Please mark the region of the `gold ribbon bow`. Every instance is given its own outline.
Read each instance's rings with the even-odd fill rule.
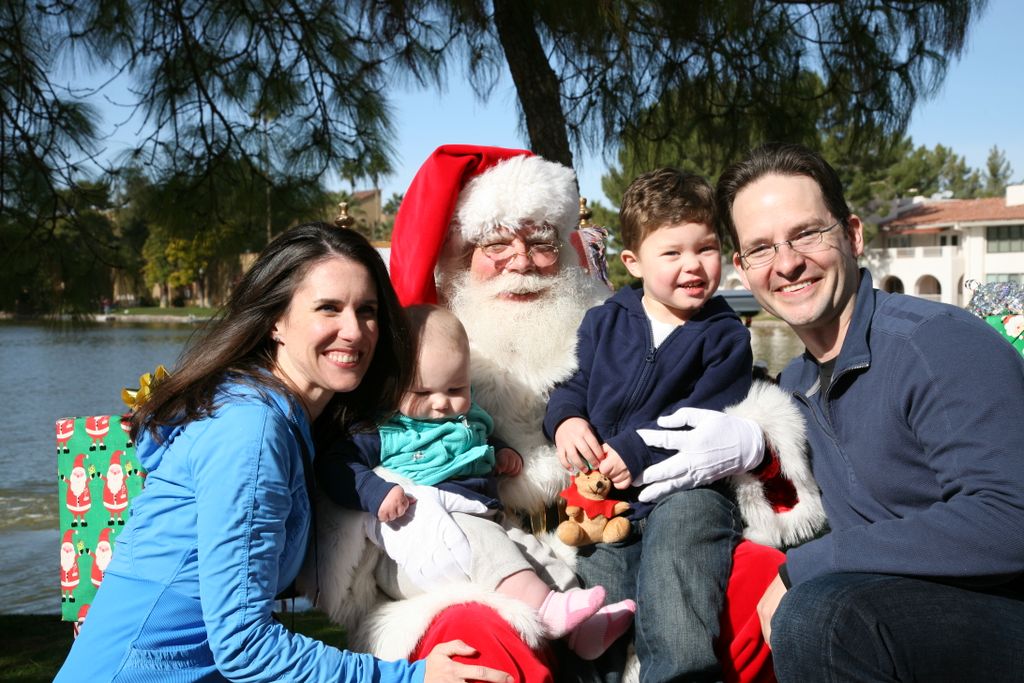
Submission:
[[[162,380],[170,374],[162,364],[157,366],[153,373],[146,373],[140,376],[138,389],[123,388],[121,392],[121,398],[130,410],[134,410],[148,399],[151,394],[153,388]]]

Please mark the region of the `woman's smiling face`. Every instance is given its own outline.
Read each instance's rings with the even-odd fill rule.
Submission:
[[[358,387],[371,363],[379,334],[377,314],[378,304],[376,286],[368,270],[361,264],[340,256],[331,256],[312,265],[295,290],[287,310],[274,326],[271,335],[277,346],[274,374],[296,391],[310,413],[310,419],[315,419],[335,393],[351,391]]]

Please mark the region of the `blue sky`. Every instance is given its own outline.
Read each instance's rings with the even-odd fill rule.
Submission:
[[[916,145],[932,146],[941,143],[963,156],[971,167],[982,169],[992,145],[1000,146],[1013,167],[1013,181],[1024,182],[1024,50],[1021,44],[1021,29],[1024,25],[1024,0],[992,0],[969,34],[967,47],[961,59],[952,63],[941,89],[931,99],[919,102],[913,114],[908,132]],[[421,163],[437,145],[448,143],[461,143],[527,148],[527,138],[518,128],[514,89],[507,77],[494,89],[488,103],[478,102],[457,68],[452,70],[449,89],[445,92],[399,89],[392,102],[396,136],[395,174],[381,181],[384,198],[404,192]],[[608,204],[601,191],[600,179],[607,167],[599,153],[576,154],[576,166],[582,195]],[[132,121],[111,135],[106,144],[108,152],[116,153],[129,143],[138,126]],[[125,110],[98,102],[110,125],[127,117]],[[85,76],[85,80],[95,83],[97,76]]]
[[[940,143],[964,157],[972,168],[983,169],[991,146],[998,145],[1013,168],[1013,181],[1024,181],[1024,47],[1022,43],[1024,4],[1021,0],[993,0],[969,34],[967,47],[961,59],[952,63],[941,90],[930,100],[917,103],[908,132],[915,144],[932,147]],[[382,181],[383,196],[387,198],[393,192],[403,193],[421,163],[438,144],[463,143],[527,148],[527,137],[517,129],[515,95],[509,78],[495,89],[488,104],[477,103],[468,87],[453,87],[441,95],[433,92],[406,92],[396,97],[394,115],[398,134],[396,174]],[[592,154],[575,158],[582,195],[608,203],[601,191],[600,179],[607,167],[599,155]]]

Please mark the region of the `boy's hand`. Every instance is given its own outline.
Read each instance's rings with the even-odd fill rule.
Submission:
[[[599,467],[600,472],[606,476],[611,480],[614,487],[621,490],[629,487],[632,482],[632,477],[626,465],[617,452],[607,444],[603,444],[604,456]]]
[[[414,500],[408,496],[401,487],[396,485],[392,487],[382,502],[378,510],[378,517],[379,521],[386,523],[403,517]]]
[[[495,466],[495,472],[500,475],[515,476],[519,475],[523,468],[523,460],[521,454],[509,447],[504,447],[496,451],[495,456],[496,461]]]
[[[555,443],[559,460],[564,469],[571,472],[588,471],[598,467],[602,456],[602,449],[590,425],[584,418],[573,417],[565,420],[557,428],[555,434]]]

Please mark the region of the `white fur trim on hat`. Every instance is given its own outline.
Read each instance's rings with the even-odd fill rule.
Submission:
[[[578,225],[579,199],[575,174],[572,169],[536,156],[517,156],[502,161],[469,181],[460,193],[453,217],[453,231],[457,229],[460,237],[467,242],[476,242],[499,227],[515,228],[524,223],[545,224],[555,227],[561,240],[566,241]]]
[[[821,500],[819,488],[814,480],[807,458],[805,425],[799,410],[787,393],[774,384],[756,381],[747,397],[737,405],[727,408],[726,413],[753,420],[759,425],[779,460],[781,475],[792,482],[799,500],[793,509],[782,512],[775,512],[765,495],[763,482],[753,475],[746,473],[735,475],[731,478],[741,513],[747,525],[744,536],[751,541],[780,548],[792,546],[811,539],[824,528],[827,520]]]

